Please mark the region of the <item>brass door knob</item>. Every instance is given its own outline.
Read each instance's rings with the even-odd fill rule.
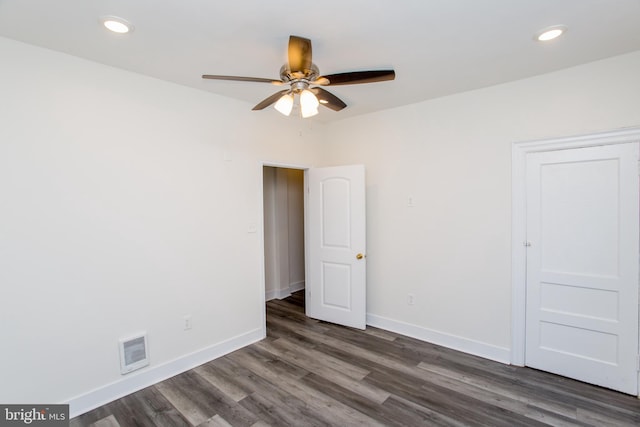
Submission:
[[[357,259],[360,260],[364,258],[365,257],[362,253],[358,253],[356,256]]]

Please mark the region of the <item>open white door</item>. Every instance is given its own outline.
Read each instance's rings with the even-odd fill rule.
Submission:
[[[306,314],[310,317],[334,323],[361,329],[366,328],[366,266],[365,249],[366,245],[365,200],[365,171],[362,165],[309,169],[308,176],[308,262],[306,289]]]
[[[633,143],[527,154],[527,234],[526,365],[590,383],[632,394],[638,394],[638,293],[639,227],[638,143]]]

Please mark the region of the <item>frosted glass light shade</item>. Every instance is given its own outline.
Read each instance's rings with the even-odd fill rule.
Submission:
[[[301,109],[301,114],[303,118],[308,118],[317,115],[319,112],[317,108],[313,108],[315,109]]]
[[[293,94],[289,93],[282,96],[275,104],[274,108],[285,116],[289,116],[293,108],[294,98]]]
[[[301,114],[303,118],[311,117],[318,114],[318,110],[319,102],[315,95],[311,91],[307,90],[303,90],[300,95]]]

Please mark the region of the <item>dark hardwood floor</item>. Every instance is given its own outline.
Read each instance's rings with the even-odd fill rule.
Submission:
[[[267,305],[267,339],[113,402],[71,420],[72,427],[185,426],[418,426],[640,426],[640,399],[535,370],[504,365],[371,327],[364,332],[309,319],[304,316],[303,291],[283,301],[272,300]]]

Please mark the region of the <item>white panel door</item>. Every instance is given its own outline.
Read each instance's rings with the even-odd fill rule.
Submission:
[[[310,169],[308,176],[309,186],[308,211],[308,252],[309,256],[308,267],[306,312],[309,317],[356,328],[366,329],[366,286],[365,229],[365,173],[363,165],[324,168]]]
[[[543,370],[631,394],[638,394],[638,374],[637,369],[638,337],[639,190],[638,169],[639,147],[635,143],[527,154],[527,244],[526,365]]]

